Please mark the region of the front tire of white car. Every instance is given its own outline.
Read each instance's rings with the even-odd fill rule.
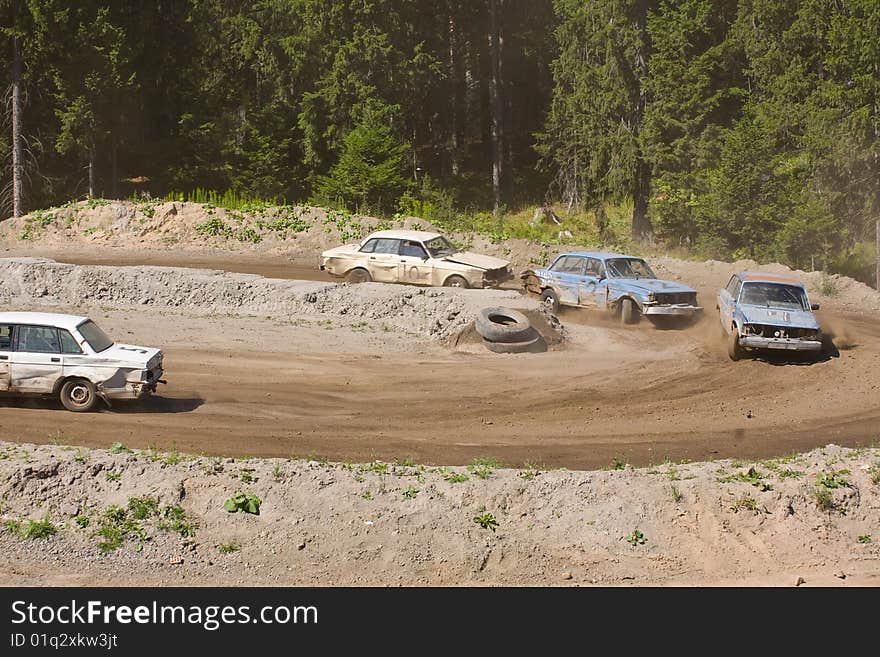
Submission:
[[[469,285],[466,279],[457,275],[453,275],[445,280],[444,286],[448,287],[463,288],[465,289],[469,287]]]
[[[87,412],[93,409],[97,401],[97,396],[96,389],[93,383],[85,379],[72,379],[65,382],[61,388],[59,396],[62,403],[67,410],[74,412]]]
[[[360,268],[354,268],[346,274],[346,282],[354,284],[364,283],[373,281],[370,274],[366,269]]]

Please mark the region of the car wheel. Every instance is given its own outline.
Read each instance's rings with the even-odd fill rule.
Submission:
[[[556,294],[552,289],[547,289],[542,292],[540,299],[542,304],[546,310],[553,314],[558,314],[560,307],[558,296]]]
[[[728,341],[727,345],[728,349],[728,354],[731,360],[736,361],[740,360],[744,355],[744,349],[740,346],[739,339],[739,333],[736,327],[732,327],[728,337]]]
[[[87,380],[83,379],[73,379],[65,382],[60,391],[60,400],[66,409],[75,412],[87,412],[93,409],[97,401],[97,396],[94,384]]]
[[[445,281],[444,286],[447,287],[462,288],[466,289],[470,287],[466,279],[460,276],[456,275],[452,275]]]
[[[348,272],[346,276],[346,281],[350,283],[356,284],[360,283],[371,282],[372,278],[370,274],[367,270],[361,268],[357,268]]]
[[[480,310],[475,320],[475,327],[478,334],[486,340],[498,343],[516,343],[534,339],[534,331],[528,318],[522,313],[513,309],[498,307],[489,307]]]
[[[624,298],[621,302],[620,318],[623,324],[634,324],[638,322],[639,316],[638,311],[632,299]]]

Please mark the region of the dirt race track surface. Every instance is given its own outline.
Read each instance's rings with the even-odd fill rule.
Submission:
[[[68,414],[57,402],[37,399],[0,398],[0,432],[8,439],[106,447],[117,441],[136,447],[155,446],[184,452],[240,456],[325,457],[340,461],[409,459],[427,464],[462,464],[487,455],[511,465],[534,464],[582,469],[606,466],[616,456],[638,465],[671,460],[777,456],[826,444],[863,445],[876,440],[880,423],[880,327],[872,317],[826,313],[822,323],[838,332],[841,349],[818,361],[762,358],[734,363],[728,360],[713,313],[686,330],[658,330],[646,323],[623,328],[588,311],[563,312],[569,340],[543,354],[496,355],[465,339],[454,346],[386,322],[359,320],[357,303],[347,303],[345,316],[329,312],[281,317],[223,316],[155,308],[112,309],[93,301],[86,308],[52,305],[48,309],[87,312],[121,341],[163,346],[168,384],[155,398],[85,415]],[[467,291],[470,304],[535,304],[511,292]],[[413,288],[373,284],[359,287],[368,307]],[[352,291],[351,285],[331,290]]]

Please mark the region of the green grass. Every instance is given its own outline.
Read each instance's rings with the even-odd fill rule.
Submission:
[[[756,500],[750,496],[744,496],[739,499],[731,506],[731,510],[735,512],[746,510],[756,512],[758,508]]]
[[[472,517],[472,521],[484,529],[489,529],[494,533],[499,525],[495,517],[492,513],[486,512]]]
[[[733,481],[748,483],[762,491],[772,491],[772,486],[764,480],[765,475],[759,471],[755,467],[751,467],[746,471],[737,473],[719,478],[718,481],[722,483],[735,482]]]
[[[673,500],[677,503],[681,502],[684,496],[678,488],[674,484],[671,487],[671,492]]]
[[[28,520],[20,525],[19,529],[19,533],[21,537],[27,540],[44,540],[57,533],[58,529],[51,521],[48,515],[41,520],[37,521],[33,520]]]
[[[502,465],[498,460],[491,457],[478,457],[473,460],[471,464],[467,466],[467,470],[477,478],[486,479],[490,478],[494,473],[494,469],[502,467]]]
[[[420,491],[414,487],[409,487],[403,490],[402,493],[403,498],[410,500],[415,499]]]
[[[228,554],[240,551],[241,547],[239,544],[232,542],[234,543],[228,543],[220,544],[216,547],[221,554]]]
[[[123,443],[119,442],[115,442],[109,449],[109,453],[114,454],[130,453],[132,451],[126,447]]]
[[[863,534],[865,535],[860,535],[857,540],[859,544],[868,544],[872,543],[872,538],[870,534]]]
[[[624,537],[623,537],[631,546],[636,547],[639,545],[644,545],[647,541],[647,539],[643,533],[638,529],[634,529],[632,533]]]

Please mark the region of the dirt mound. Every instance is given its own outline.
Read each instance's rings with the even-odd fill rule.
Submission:
[[[184,268],[77,266],[40,258],[0,259],[0,303],[9,306],[34,303],[69,306],[100,304],[124,307],[179,309],[202,314],[257,314],[275,317],[316,314],[387,322],[394,329],[443,340],[459,332],[489,300],[529,307],[537,305],[515,291],[475,291],[450,288],[430,289],[370,283],[355,285],[262,278],[256,275]]]
[[[308,206],[256,207],[246,212],[230,211],[207,204],[172,202],[142,202],[92,200],[68,204],[64,207],[34,212],[22,218],[0,222],[0,247],[12,254],[29,255],[36,247],[63,261],[65,251],[87,248],[91,251],[133,250],[154,252],[152,259],[161,259],[161,251],[172,247],[176,253],[187,252],[197,259],[199,254],[213,251],[227,255],[232,250],[246,257],[259,255],[284,257],[286,262],[293,260],[316,268],[320,253],[325,249],[359,240],[374,230],[392,228],[438,229],[421,219],[412,216],[390,221]],[[838,310],[876,313],[880,310],[880,293],[864,284],[844,276],[794,270],[777,263],[760,264],[750,260],[727,263],[718,261],[696,262],[658,256],[649,259],[659,275],[684,282],[696,288],[704,305],[712,310],[716,293],[734,271],[757,270],[791,275],[806,283],[813,299]],[[501,241],[470,233],[453,233],[450,237],[471,250],[508,259],[516,271],[543,266],[562,250],[592,249],[596,246],[550,245],[515,239]],[[234,256],[223,269],[238,272]],[[126,256],[126,264],[143,264],[131,258]]]
[[[7,556],[0,565],[0,582],[6,585],[94,584],[119,585],[209,584],[214,585],[512,584],[520,585],[773,583],[793,585],[802,577],[808,585],[878,584],[880,488],[875,483],[880,450],[850,450],[832,446],[784,459],[754,463],[721,461],[605,471],[575,472],[532,467],[512,471],[486,461],[467,467],[430,467],[398,463],[339,464],[311,461],[212,458],[129,450],[119,443],[111,451],[0,443],[0,494],[4,500],[0,547]],[[239,493],[257,497],[260,514],[224,511],[224,502]]]

